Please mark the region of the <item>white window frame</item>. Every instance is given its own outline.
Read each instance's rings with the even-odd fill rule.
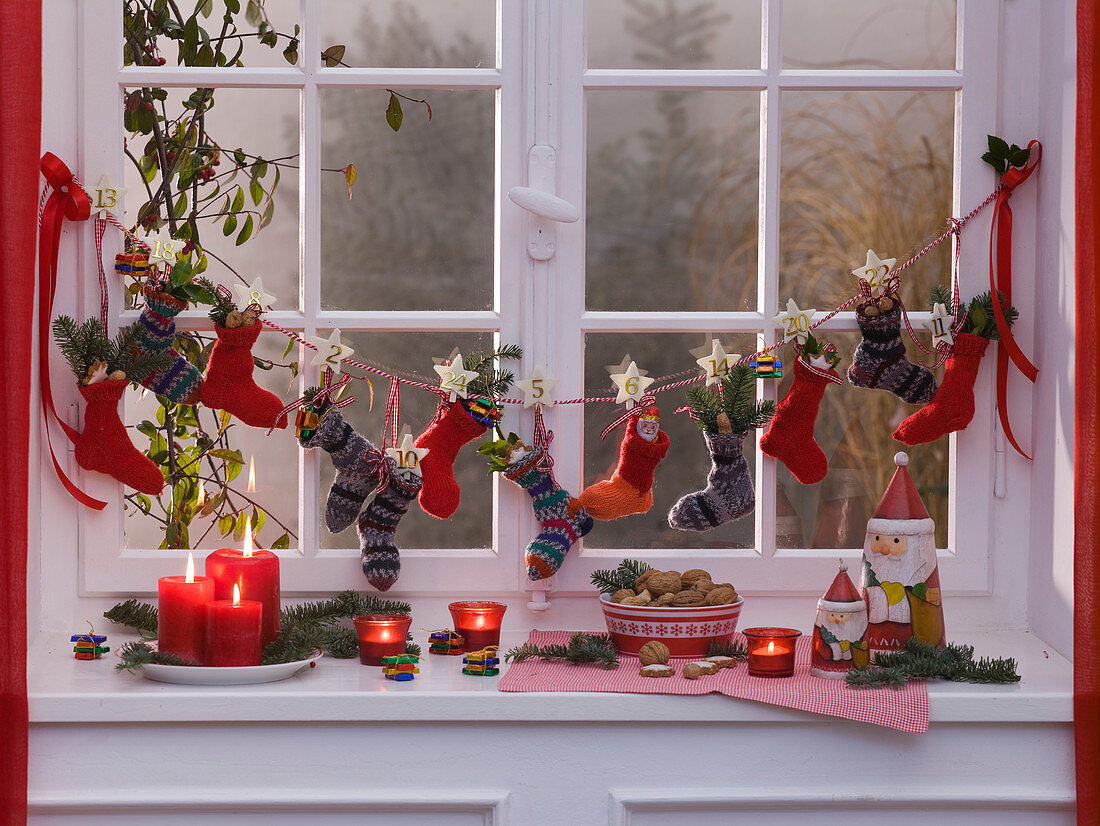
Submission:
[[[322,311],[319,279],[301,279],[300,309],[271,312],[273,322],[308,335],[335,327],[350,331],[491,331],[503,341],[518,341],[526,351],[521,373],[539,365],[558,378],[561,398],[583,397],[584,334],[604,332],[683,332],[762,333],[764,344],[775,341],[770,319],[778,306],[779,96],[784,90],[953,90],[956,94],[952,211],[959,216],[988,195],[992,177],[977,159],[998,119],[1000,1],[958,0],[955,70],[783,70],[779,64],[782,0],[762,0],[761,68],[745,70],[642,70],[586,69],[584,3],[555,0],[497,0],[498,67],[486,69],[323,68],[319,65],[321,0],[301,0],[301,66],[269,68],[122,67],[116,35],[121,28],[121,3],[81,4],[78,21],[82,71],[80,170],[85,181],[105,171],[121,179],[121,87],[273,87],[301,90],[300,272],[320,272],[319,95],[324,88],[356,86],[369,88],[486,89],[497,91],[494,304],[490,311]],[[591,312],[584,309],[586,92],[592,89],[752,90],[761,93],[758,294],[757,312]],[[626,556],[641,556],[654,565],[682,569],[722,559],[736,561],[736,583],[743,592],[782,595],[819,593],[841,555],[854,563],[859,550],[779,549],[775,545],[776,463],[757,447],[756,548],[700,551],[574,548],[558,576],[542,584],[526,582],[522,550],[536,529],[528,498],[511,485],[494,481],[493,549],[403,549],[402,597],[552,590],[561,595],[590,595],[589,574]],[[948,594],[986,595],[992,592],[991,544],[995,489],[1004,493],[1005,451],[995,424],[991,368],[982,369],[975,392],[978,413],[967,431],[951,436],[949,543],[941,552],[942,577]],[[185,552],[125,549],[119,487],[99,474],[81,474],[80,483],[92,494],[112,502],[102,513],[82,509],[79,517],[80,591],[83,595],[148,594]],[[322,549],[319,540],[319,456],[310,450],[300,459],[299,549],[280,553],[286,594],[334,591],[360,581],[357,549]],[[557,227],[557,254],[546,262],[526,256],[524,213],[501,196],[513,186],[528,184],[527,156],[534,145],[556,149],[557,194],[581,208],[582,221]],[[555,473],[562,484],[575,492],[582,484],[583,414],[578,405],[549,410],[546,424],[555,431]],[[983,216],[967,231],[960,268],[964,295],[982,291],[987,263]],[[83,227],[81,286],[69,311],[86,315],[99,304],[91,232]],[[508,408],[509,427],[530,434],[531,413]],[[841,313],[824,327],[831,331],[857,331],[854,313]],[[63,492],[43,473],[43,502],[62,502]],[[178,321],[186,329],[206,326],[202,311],[187,311]],[[1024,267],[1016,269],[1017,288],[1026,293],[1033,275]],[[959,519],[956,491],[965,491],[965,519]],[[774,397],[775,385],[762,382],[764,398]],[[1012,558],[1027,558],[1023,539]],[[313,373],[304,371],[302,389]]]

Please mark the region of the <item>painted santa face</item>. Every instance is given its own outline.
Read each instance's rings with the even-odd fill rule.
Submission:
[[[859,641],[863,636],[868,626],[868,619],[865,611],[855,611],[851,612],[827,610],[819,608],[815,624],[826,627],[838,640]]]
[[[645,418],[640,418],[637,423],[636,428],[638,435],[648,442],[652,442],[657,436],[660,430],[660,425],[658,420]]]
[[[908,545],[908,538],[903,535],[874,534],[871,539],[870,548],[872,554],[876,554],[896,556],[904,555],[907,551]]]
[[[830,624],[839,624],[847,622],[851,616],[850,612],[829,611],[827,614],[827,622]]]

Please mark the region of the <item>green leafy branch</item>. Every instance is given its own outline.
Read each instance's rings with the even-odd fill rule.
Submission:
[[[996,323],[991,292],[987,291],[974,297],[969,303],[966,325],[964,331],[992,341],[1000,338]],[[949,309],[952,301],[952,293],[949,287],[938,285],[930,289],[930,305],[942,304]],[[1018,310],[1007,302],[1003,294],[998,290],[998,298],[1007,324],[1011,328],[1019,316]]]
[[[591,575],[591,581],[603,594],[612,594],[619,590],[626,589],[633,590],[638,578],[644,573],[652,569],[650,565],[642,561],[627,559],[623,559],[615,569],[596,569]]]
[[[988,151],[981,156],[982,160],[990,165],[996,170],[998,177],[1002,176],[1011,168],[1023,168],[1027,163],[1030,157],[1031,148],[1022,148],[1014,144],[1010,145],[1002,139],[992,135],[987,135]]]
[[[1011,658],[983,658],[974,660],[974,646],[949,644],[941,648],[912,637],[900,651],[875,653],[871,666],[849,670],[845,678],[848,685],[861,688],[887,686],[898,688],[913,680],[941,679],[946,681],[999,684],[1017,682],[1021,679],[1016,670],[1016,661]]]
[[[734,365],[721,382],[719,393],[705,387],[692,387],[687,392],[687,401],[697,417],[697,426],[709,433],[717,433],[722,430],[719,416],[724,413],[728,417],[730,432],[743,432],[766,425],[775,413],[775,403],[771,401],[756,401],[756,379],[747,365]]]
[[[746,645],[729,641],[722,642],[713,642],[708,647],[707,656],[727,656],[739,661],[744,662],[748,660],[748,649]]]
[[[114,339],[108,338],[99,319],[90,318],[79,324],[72,318],[62,314],[53,320],[52,331],[56,344],[79,381],[84,379],[98,362],[104,364],[106,376],[118,370],[130,376],[143,375],[166,366],[170,358],[166,353],[150,354],[137,346],[142,330],[136,323],[120,329]]]
[[[509,650],[505,656],[506,661],[519,662],[535,657],[543,661],[563,660],[574,665],[597,663],[607,671],[619,667],[618,651],[609,635],[575,632],[567,645],[553,644],[542,646],[526,643]]]

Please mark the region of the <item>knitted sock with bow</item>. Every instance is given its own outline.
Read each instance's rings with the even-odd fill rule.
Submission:
[[[307,449],[320,448],[329,453],[336,471],[336,475],[328,495],[325,513],[326,526],[331,533],[338,533],[354,523],[366,498],[377,484],[379,464],[384,457],[344,419],[337,408],[325,412],[312,436],[299,439],[300,444]]]
[[[855,351],[847,372],[849,382],[858,387],[888,390],[908,404],[926,404],[936,395],[936,381],[931,371],[926,367],[914,364],[906,358],[904,344],[900,336],[901,306],[895,302],[895,307],[879,315],[867,315],[867,309],[876,306],[870,303],[856,309],[857,320],[863,339]]]
[[[525,558],[529,578],[533,581],[549,578],[558,571],[566,555],[578,539],[589,533],[593,526],[593,519],[582,506],[571,513],[569,507],[574,498],[556,482],[551,472],[538,469],[538,465],[547,452],[544,446],[527,453],[509,464],[503,474],[525,490],[531,498],[536,519],[540,522],[540,533],[527,545]]]
[[[141,331],[137,346],[138,350],[149,355],[167,354],[172,358],[167,365],[142,375],[128,376],[132,380],[175,403],[193,404],[199,401],[203,379],[198,369],[172,347],[176,330],[174,317],[187,307],[187,302],[146,286],[143,291],[145,305],[137,322]]]
[[[585,489],[576,500],[575,506],[584,508],[594,519],[611,520],[637,513],[645,513],[652,507],[653,501],[652,489],[655,469],[667,453],[670,444],[668,434],[661,430],[651,443],[638,434],[634,419],[627,422],[627,430],[621,442],[619,462],[611,479],[597,483]]]
[[[419,494],[419,502],[422,509],[431,516],[441,519],[449,518],[458,508],[461,492],[453,474],[453,466],[459,450],[466,444],[484,434],[487,428],[472,417],[465,409],[460,401],[441,403],[433,420],[415,441],[414,446],[430,450],[419,463],[423,476],[423,485]]]
[[[422,477],[411,472],[398,470],[395,461],[388,456],[383,460],[388,464],[389,482],[359,514],[357,528],[360,541],[362,569],[370,584],[381,591],[387,591],[397,580],[400,573],[400,561],[399,550],[395,543],[395,531],[402,517],[406,514],[411,501],[417,497],[422,485]]]
[[[284,406],[275,394],[256,385],[253,379],[254,362],[251,350],[257,339],[262,326],[258,321],[251,325],[232,328],[215,326],[217,340],[211,352],[207,373],[201,392],[201,403],[212,409],[225,410],[247,425],[259,428],[286,428],[287,415],[279,415]]]
[[[973,418],[975,411],[973,390],[981,360],[989,343],[986,338],[966,332],[956,333],[951,353],[946,360],[944,377],[931,403],[909,416],[894,432],[893,438],[908,445],[931,442],[949,433],[965,429]]]
[[[827,473],[827,459],[814,438],[814,429],[820,403],[829,380],[811,370],[800,356],[795,362],[794,379],[786,395],[778,405],[770,426],[761,439],[760,445],[763,452],[782,461],[801,484],[808,485],[821,481]],[[835,376],[835,371],[828,371]]]
[[[705,531],[748,514],[756,505],[750,470],[743,454],[743,442],[748,432],[711,433],[704,431],[705,442],[711,458],[711,467],[707,477],[707,487],[703,490],[685,495],[673,506],[668,515],[668,524],[675,529],[689,531]]]
[[[124,379],[101,381],[87,386],[81,385],[79,389],[87,404],[84,429],[75,446],[75,458],[82,468],[107,474],[123,484],[145,494],[158,495],[164,487],[164,478],[159,468],[133,445],[119,416],[118,404],[129,382]]]

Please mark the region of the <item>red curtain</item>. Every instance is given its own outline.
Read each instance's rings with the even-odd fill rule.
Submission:
[[[32,346],[41,115],[41,1],[0,2],[0,29],[4,34],[0,57],[0,140],[4,149],[0,161],[0,266],[3,272],[3,288],[0,292],[0,312],[5,332],[0,338],[0,361],[6,378],[0,385],[0,405],[4,421],[0,431],[0,456],[4,456],[0,481],[0,594],[0,691],[0,819],[9,824],[25,824],[27,780],[26,608],[28,457],[30,410],[29,388]]]
[[[1100,85],[1097,74],[1096,48],[1100,38],[1100,20],[1094,0],[1079,0],[1077,11],[1076,255],[1075,440],[1074,475],[1075,480],[1074,699],[1078,824],[1100,823],[1100,652],[1100,490],[1096,484],[1100,457],[1097,438],[1100,433],[1100,385],[1096,366],[1100,361],[1100,341],[1095,330],[1100,318],[1100,292],[1097,288],[1097,244],[1100,239],[1100,187],[1096,182],[1097,167],[1093,154],[1100,145]]]

